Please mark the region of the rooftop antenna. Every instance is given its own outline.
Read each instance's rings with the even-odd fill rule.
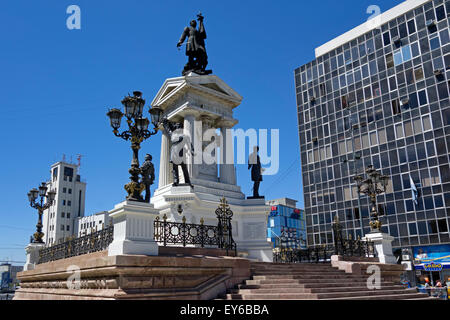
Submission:
[[[63,153],[62,162],[65,162],[66,160],[66,155],[64,154]]]
[[[78,174],[80,174],[81,160],[84,155],[80,154],[77,154],[77,162],[78,170]]]

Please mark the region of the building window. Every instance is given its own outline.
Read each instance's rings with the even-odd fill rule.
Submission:
[[[414,19],[407,21],[408,31],[410,35],[416,32],[415,20]]]
[[[63,191],[63,193],[66,193],[67,190],[64,186]]]
[[[65,213],[63,212],[61,212],[61,217],[64,218],[65,217]]]
[[[391,104],[392,108],[392,112],[394,116],[395,115],[402,113],[401,112],[400,102],[399,99],[394,99],[395,100],[392,100]]]
[[[68,206],[71,206],[71,201],[69,200],[68,202]]]
[[[424,79],[423,67],[421,66],[415,69],[414,70],[415,80],[416,82],[420,81]]]
[[[394,54],[390,53],[386,55],[386,65],[388,69],[394,67],[394,60],[393,55]]]
[[[436,49],[440,47],[440,41],[438,35],[434,36],[436,37],[430,38],[430,47],[431,51]]]
[[[61,224],[61,231],[64,231],[64,226],[65,225]]]
[[[72,194],[72,189],[70,187],[68,190],[69,195],[70,194]]]
[[[70,217],[70,213],[68,211],[67,216],[68,220]]]
[[[68,224],[66,227],[66,231],[70,231],[70,226]]]

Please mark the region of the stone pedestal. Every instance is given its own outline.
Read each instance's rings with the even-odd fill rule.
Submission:
[[[363,240],[368,240],[373,242],[377,253],[380,263],[387,264],[396,264],[396,259],[393,254],[392,245],[393,237],[387,234],[379,232],[381,233],[371,233],[367,234]]]
[[[33,243],[31,243],[25,248],[27,257],[26,258],[26,263],[24,266],[24,271],[33,270],[38,262],[39,260],[39,251],[45,247],[45,244]]]
[[[114,227],[114,235],[113,240],[108,249],[108,256],[125,255],[145,255],[154,256],[158,255],[158,244],[153,240],[154,230],[154,220],[159,214],[159,210],[156,210],[152,204],[129,201],[125,201],[115,206],[113,210],[109,211],[110,217],[112,219]]]

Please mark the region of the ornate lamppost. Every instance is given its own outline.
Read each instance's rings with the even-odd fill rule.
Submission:
[[[377,195],[381,194],[386,192],[386,188],[388,184],[389,177],[383,175],[376,170],[373,165],[369,165],[365,172],[366,172],[367,180],[360,176],[355,176],[354,179],[357,184],[358,193],[369,195],[372,207],[371,212],[372,221],[370,223],[373,232],[381,232],[381,228],[382,224],[378,217],[378,213],[376,205],[376,199]]]
[[[115,108],[110,110],[107,115],[110,119],[111,126],[113,130],[114,135],[127,141],[131,140],[131,148],[133,152],[133,156],[129,173],[131,174],[129,183],[124,186],[128,194],[126,200],[144,202],[144,200],[141,194],[145,189],[145,184],[139,181],[139,175],[141,172],[139,165],[139,152],[141,143],[157,133],[162,111],[159,107],[154,107],[149,110],[151,117],[151,121],[154,127],[153,131],[148,130],[150,122],[147,118],[143,117],[143,112],[145,101],[142,97],[142,93],[138,91],[134,91],[132,96],[125,97],[121,102],[124,107],[124,113],[120,110]],[[127,118],[128,130],[121,133],[118,131],[121,125],[121,120],[124,115]]]
[[[43,212],[47,209],[52,205],[56,195],[56,192],[52,190],[47,192],[48,189],[45,182],[43,182],[38,189],[34,188],[28,193],[28,197],[30,204],[30,206],[38,210],[38,222],[36,226],[37,230],[34,234],[32,238],[32,243],[37,243],[41,244],[44,243],[42,239],[44,235],[42,232],[42,218]],[[44,202],[44,198],[46,198],[45,204]],[[38,200],[36,199],[41,198]]]

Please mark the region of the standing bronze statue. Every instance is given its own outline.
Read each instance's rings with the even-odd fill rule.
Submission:
[[[211,74],[213,70],[206,70],[208,63],[208,58],[205,45],[206,33],[205,28],[203,22],[204,18],[200,12],[197,16],[197,20],[199,21],[199,27],[197,30],[197,24],[196,20],[192,20],[189,26],[185,28],[177,45],[178,49],[182,45],[187,37],[186,48],[186,56],[188,56],[188,63],[186,64],[182,73],[183,76],[187,74],[192,71],[198,74],[203,75]]]
[[[251,179],[254,183],[253,190],[253,197],[247,197],[250,199],[260,199],[264,198],[264,196],[260,196],[259,193],[260,182],[263,181],[262,174],[263,170],[264,170],[261,165],[260,158],[258,154],[259,150],[259,147],[255,146],[252,154],[250,154],[249,158],[248,169],[251,169]]]
[[[166,119],[162,119],[162,124],[165,132],[169,137],[171,145],[170,148],[170,161],[173,165],[173,185],[178,187],[179,183],[179,171],[178,169],[180,165],[181,167],[186,185],[188,185],[193,188],[193,186],[190,180],[189,174],[187,166],[187,153],[189,152],[193,155],[195,155],[193,146],[191,142],[189,137],[183,133],[183,125],[180,123],[175,123],[170,121]]]
[[[145,160],[140,169],[140,172],[142,176],[142,182],[145,186],[145,190],[146,192],[144,200],[144,202],[149,203],[150,203],[151,194],[150,187],[154,183],[155,175],[154,166],[152,162],[151,163],[152,157],[150,154],[146,154]]]

